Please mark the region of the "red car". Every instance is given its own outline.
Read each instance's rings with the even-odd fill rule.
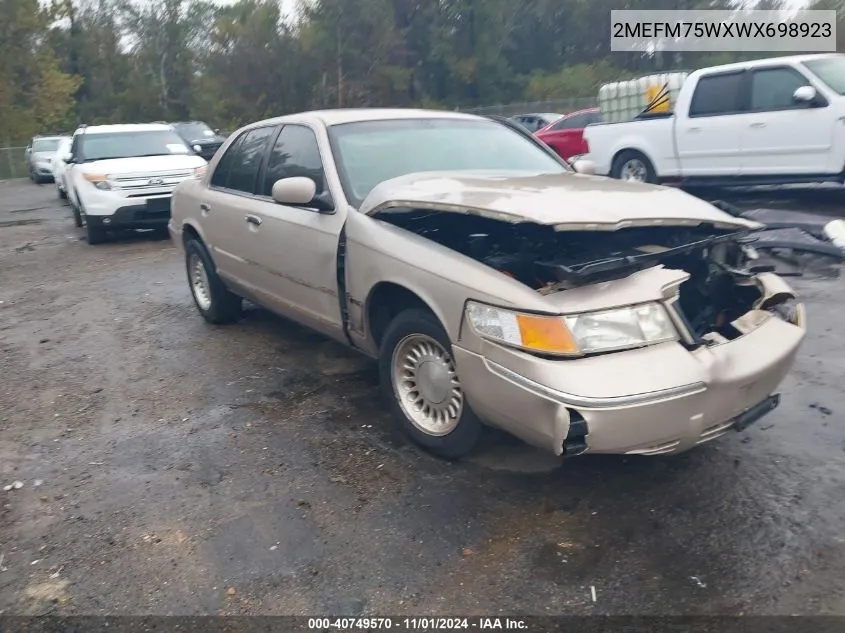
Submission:
[[[564,159],[569,160],[571,157],[588,153],[589,149],[583,135],[584,128],[589,124],[601,122],[602,118],[600,111],[596,107],[571,113],[535,132],[534,135],[548,145]]]

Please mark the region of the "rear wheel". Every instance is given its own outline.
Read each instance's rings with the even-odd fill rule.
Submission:
[[[482,424],[465,399],[452,355],[449,338],[437,319],[428,310],[410,309],[398,314],[387,328],[381,346],[379,367],[382,387],[389,400],[394,414],[404,430],[412,440],[433,454],[450,459],[455,459],[469,454],[477,444],[482,432]]]
[[[652,183],[656,183],[656,175],[653,166],[648,158],[640,152],[633,150],[625,150],[614,161],[611,171],[611,176],[618,179],[628,181]]]
[[[223,324],[236,322],[241,318],[243,302],[241,298],[230,291],[218,276],[215,267],[205,246],[198,239],[189,239],[186,245],[186,266],[188,279],[193,299],[200,313],[208,323],[217,324]]]
[[[66,191],[62,189],[60,185],[57,185],[57,194],[59,199],[63,200],[67,200],[68,197]]]

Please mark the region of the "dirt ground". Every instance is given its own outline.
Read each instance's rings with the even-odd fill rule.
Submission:
[[[209,327],[198,317],[189,295],[182,261],[168,240],[141,235],[94,247],[86,245],[52,186],[15,181],[0,183],[0,613],[11,614],[594,614],[845,613],[845,393],[845,350],[843,281],[810,277],[794,281],[808,303],[810,331],[794,370],[783,386],[782,407],[743,434],[732,434],[687,454],[665,458],[582,457],[564,463],[503,437],[494,437],[476,457],[452,464],[429,457],[395,434],[378,394],[375,365],[316,335],[259,309],[250,309],[241,324]],[[19,480],[21,489],[1,490]]]

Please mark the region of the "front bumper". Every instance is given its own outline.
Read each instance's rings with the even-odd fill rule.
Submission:
[[[168,196],[154,199],[155,204],[149,204],[145,201],[141,203],[135,203],[119,207],[111,215],[96,215],[86,214],[86,221],[93,226],[108,229],[158,229],[167,227],[171,215],[170,200]]]
[[[481,355],[453,345],[454,357],[468,402],[482,419],[517,436],[528,443],[561,454],[572,424],[577,421],[580,435],[586,423],[586,451],[592,453],[653,454],[679,453],[723,434],[732,428],[734,418],[772,395],[791,367],[806,330],[772,316],[753,331],[725,344],[688,351],[680,343],[670,342],[635,350],[571,360],[547,360],[485,341]]]
[[[33,172],[36,176],[44,178],[53,178],[53,170],[51,166],[42,164],[38,165],[36,164],[33,169]]]

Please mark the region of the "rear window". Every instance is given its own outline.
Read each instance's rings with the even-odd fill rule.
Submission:
[[[700,78],[694,92],[690,107],[689,116],[715,116],[734,113],[742,111],[742,91],[743,81],[745,74],[743,70],[737,72],[706,75]]]

